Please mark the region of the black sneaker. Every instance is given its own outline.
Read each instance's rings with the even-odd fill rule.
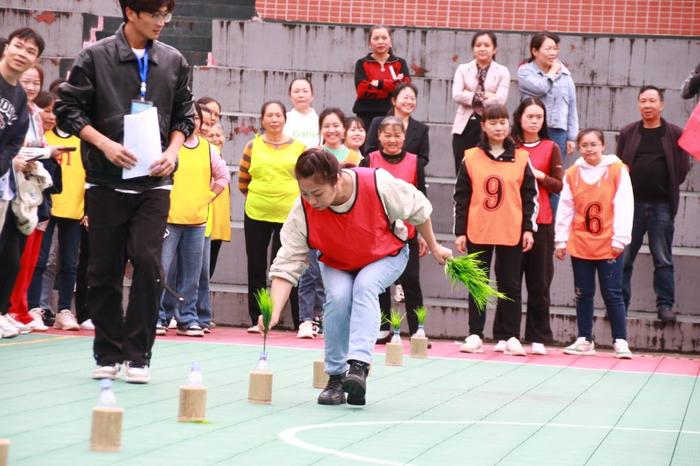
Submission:
[[[658,319],[665,322],[676,322],[676,317],[675,313],[671,307],[666,306],[658,307]]]
[[[346,403],[346,398],[343,389],[343,381],[344,375],[340,374],[338,375],[331,375],[325,389],[321,393],[318,398],[318,404],[325,405],[338,405]]]
[[[365,398],[366,388],[366,380],[369,368],[368,364],[364,362],[355,360],[349,360],[350,367],[346,376],[343,382],[343,390],[348,393],[347,402],[349,405],[364,406],[366,402]]]

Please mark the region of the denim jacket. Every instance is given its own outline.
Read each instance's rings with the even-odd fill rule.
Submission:
[[[562,64],[559,72],[553,80],[545,74],[533,61],[518,67],[518,82],[522,100],[528,97],[539,97],[545,105],[547,116],[547,124],[549,128],[567,130],[567,139],[575,142],[579,129],[579,125],[577,111],[575,86],[569,70]]]

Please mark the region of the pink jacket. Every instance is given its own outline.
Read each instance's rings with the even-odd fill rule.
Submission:
[[[453,99],[458,105],[452,129],[452,134],[461,134],[464,130],[470,118],[474,112],[472,105],[472,100],[478,84],[476,59],[471,62],[459,65],[455,73],[453,82],[452,95]],[[493,61],[489,67],[485,81],[485,91],[496,94],[495,97],[484,100],[484,105],[497,104],[506,104],[510,83],[510,73],[506,67]]]

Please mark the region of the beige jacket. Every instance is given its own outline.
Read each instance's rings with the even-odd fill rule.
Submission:
[[[432,205],[425,196],[411,184],[395,178],[388,172],[382,169],[378,169],[376,178],[378,193],[390,223],[394,224],[394,233],[404,241],[407,237],[407,230],[402,220],[405,220],[414,225],[421,225],[429,219],[432,212]],[[307,267],[306,260],[309,249],[307,238],[307,224],[301,200],[298,197],[281,230],[281,247],[278,251],[270,270],[269,276],[281,278],[296,285],[300,276]],[[333,212],[342,213],[349,211],[354,203],[356,192],[356,184],[353,187],[353,193],[347,202],[341,205],[332,207]],[[357,183],[354,175],[352,180]]]
[[[478,84],[476,60],[472,60],[471,62],[459,65],[455,73],[452,90],[452,95],[453,99],[458,105],[452,129],[452,134],[461,134],[464,130],[470,118],[474,112],[472,105],[472,100]],[[483,102],[484,106],[495,104],[501,104],[505,105],[508,97],[510,82],[510,73],[506,67],[493,61],[489,67],[484,84],[485,91],[496,94],[494,97],[487,99]]]

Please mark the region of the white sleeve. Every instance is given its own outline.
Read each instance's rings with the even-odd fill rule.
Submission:
[[[306,260],[309,249],[307,238],[307,230],[306,219],[301,202],[301,197],[297,199],[280,232],[281,246],[270,268],[269,274],[270,278],[276,277],[281,278],[291,283],[296,286],[300,277],[303,273],[307,266]]]
[[[395,178],[387,171],[379,168],[376,173],[377,190],[391,224],[397,220],[404,220],[414,225],[420,225],[424,223],[429,219],[432,212],[432,206],[424,194],[419,191],[415,186],[402,180]]]
[[[629,174],[627,169],[623,168],[620,172],[619,184],[613,201],[614,209],[613,232],[612,247],[623,248],[631,242],[631,236],[634,214],[634,202],[633,191]]]
[[[572,192],[568,182],[568,178],[565,174],[563,182],[563,187],[560,196],[559,203],[557,209],[555,228],[555,248],[565,248],[569,238],[571,230],[571,226],[575,212]]]

